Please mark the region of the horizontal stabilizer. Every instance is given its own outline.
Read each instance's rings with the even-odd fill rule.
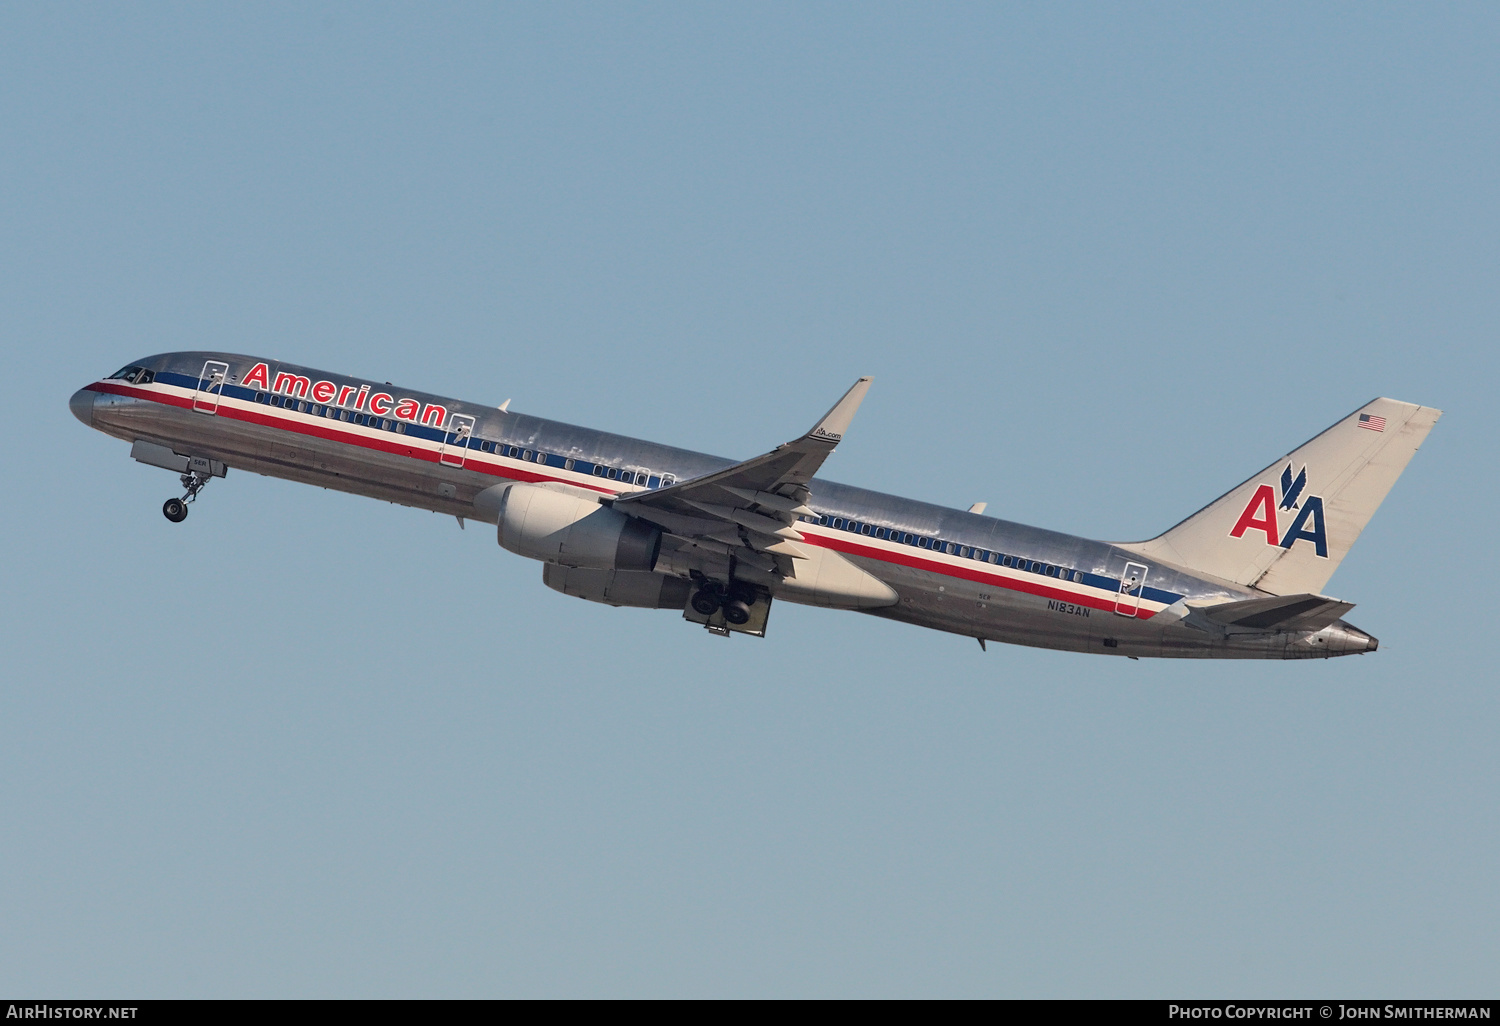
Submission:
[[[1201,611],[1206,618],[1220,625],[1262,630],[1301,631],[1317,631],[1339,619],[1355,606],[1351,603],[1314,594],[1299,594],[1229,602],[1205,608]]]

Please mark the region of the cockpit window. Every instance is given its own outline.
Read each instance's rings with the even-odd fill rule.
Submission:
[[[110,376],[108,380],[123,380],[133,383],[151,383],[154,379],[154,372],[136,365],[132,365],[123,368]]]

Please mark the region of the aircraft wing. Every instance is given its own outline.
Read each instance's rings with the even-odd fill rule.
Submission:
[[[805,504],[809,497],[808,483],[841,440],[873,379],[862,376],[811,430],[770,452],[716,472],[651,491],[637,492],[613,501],[615,510],[659,525],[664,531],[693,545],[726,554],[784,578],[791,575],[790,559],[808,557],[795,543],[804,537],[795,527],[799,516],[814,514]]]
[[[1355,606],[1351,603],[1314,594],[1298,594],[1228,602],[1204,608],[1202,612],[1206,618],[1220,625],[1260,630],[1303,631],[1317,631],[1336,621]]]

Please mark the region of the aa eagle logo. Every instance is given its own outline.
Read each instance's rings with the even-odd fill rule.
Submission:
[[[1260,484],[1240,515],[1230,533],[1230,537],[1243,538],[1248,531],[1258,531],[1264,534],[1269,545],[1290,549],[1299,540],[1312,541],[1317,556],[1328,558],[1323,498],[1315,495],[1302,496],[1307,486],[1308,475],[1305,464],[1294,478],[1293,465],[1289,463],[1280,476],[1280,499],[1278,503],[1275,488],[1269,484]],[[1280,526],[1280,514],[1284,512],[1289,515],[1289,524],[1283,533]]]

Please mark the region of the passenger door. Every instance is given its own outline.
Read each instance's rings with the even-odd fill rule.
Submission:
[[[205,363],[193,399],[192,407],[194,411],[212,415],[216,413],[223,387],[228,377],[228,366],[226,362],[209,360]]]
[[[1136,618],[1148,570],[1144,564],[1127,561],[1121,576],[1121,582],[1115,605],[1115,613]]]

